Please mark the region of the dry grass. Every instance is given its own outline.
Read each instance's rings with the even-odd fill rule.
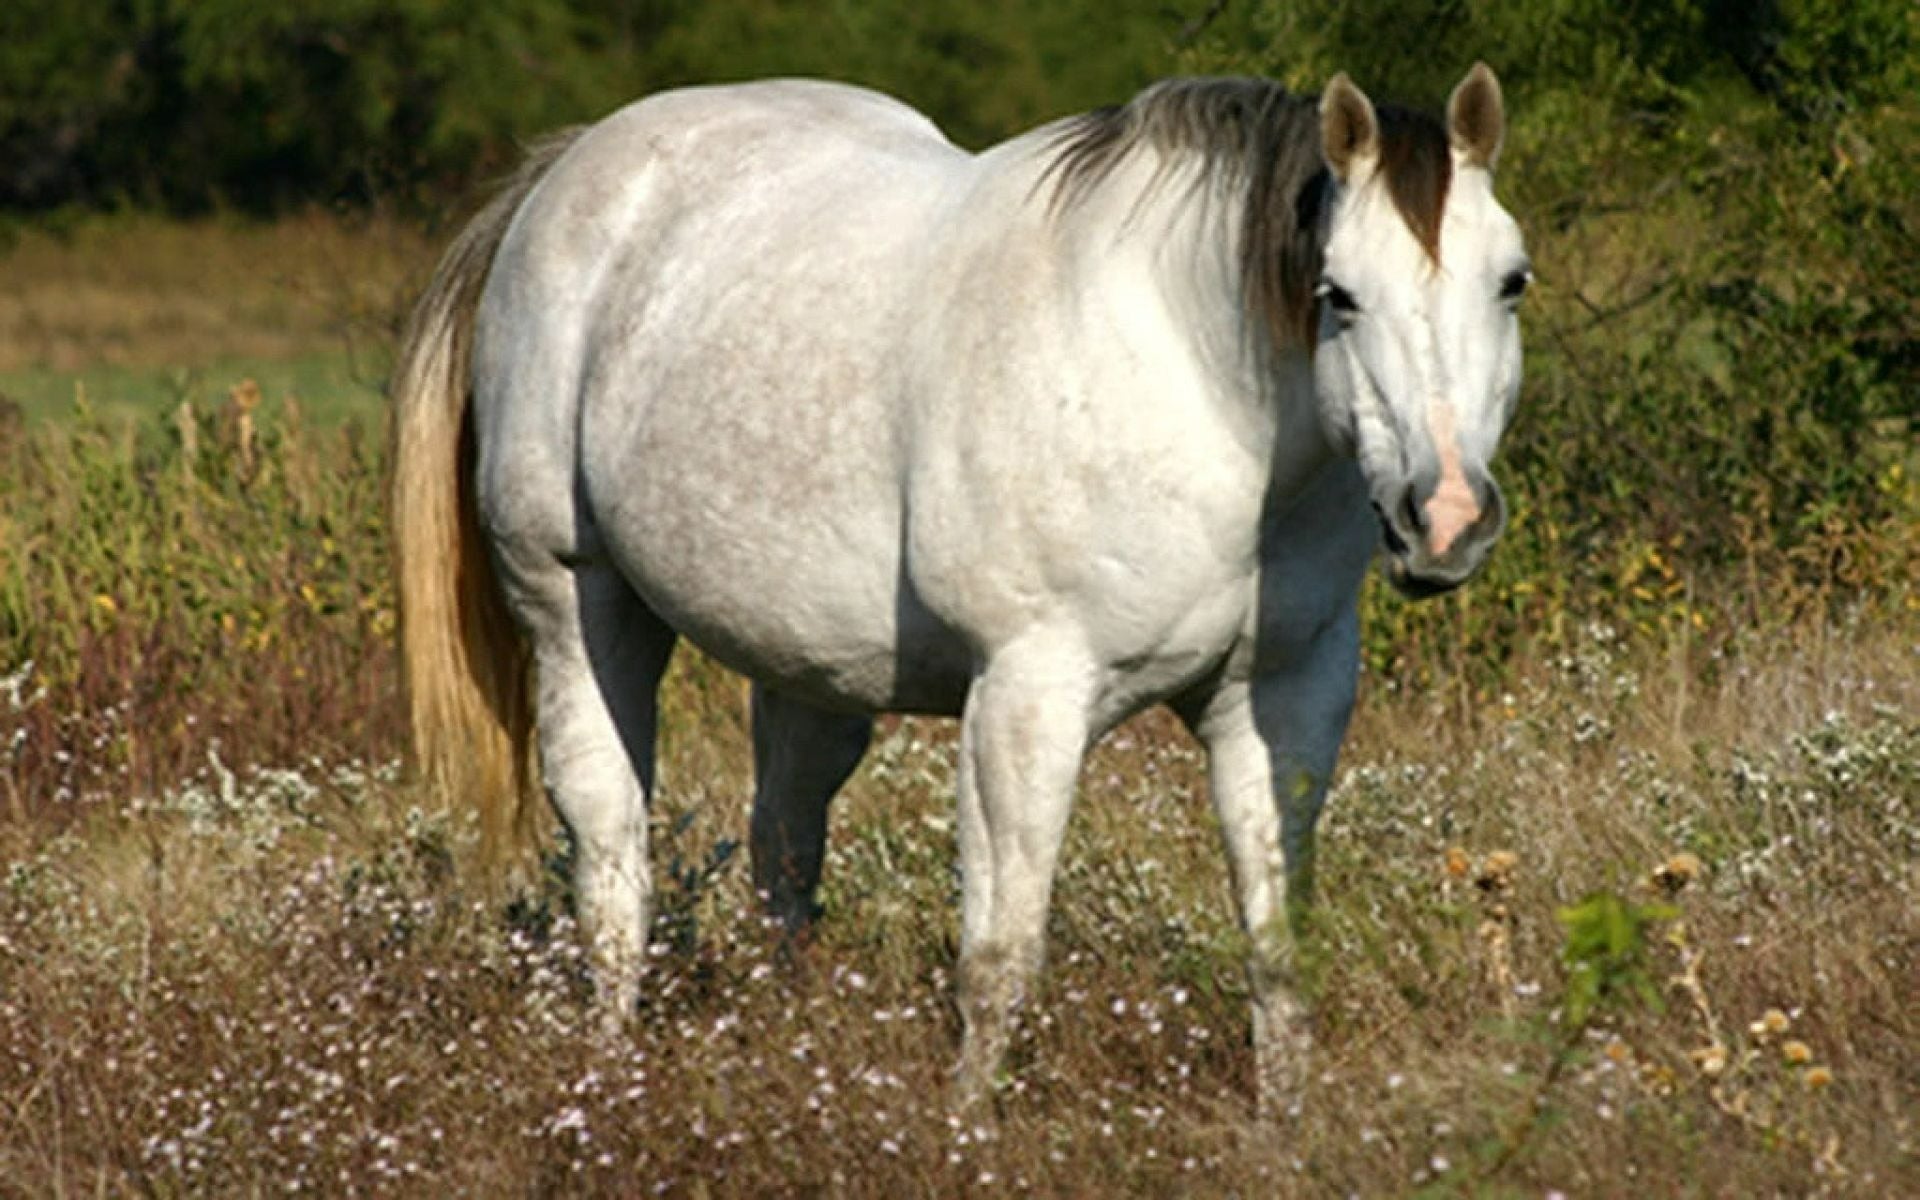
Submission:
[[[244,387],[208,412],[187,404],[143,426],[90,415],[0,440],[0,675],[15,703],[0,714],[0,820],[64,827],[103,799],[155,793],[202,770],[215,753],[235,768],[301,762],[310,756],[379,758],[397,753],[398,708],[390,649],[395,618],[386,565],[380,437],[360,422],[313,429],[292,400],[264,401]]]
[[[1281,1136],[1248,1119],[1249,1052],[1223,880],[1193,748],[1164,719],[1142,719],[1111,738],[1090,763],[1052,922],[1053,967],[993,1120],[957,1125],[943,1106],[956,1029],[950,979],[955,921],[949,729],[920,721],[892,724],[837,813],[823,934],[797,965],[775,960],[734,855],[746,796],[737,685],[697,661],[679,670],[656,834],[668,889],[643,1013],[612,1045],[591,1037],[581,962],[557,884],[503,905],[469,883],[470,840],[458,821],[417,811],[386,768],[323,765],[203,777],[158,795],[103,805],[66,837],[9,829],[0,928],[0,1094],[12,1119],[0,1141],[0,1175],[24,1191],[284,1192],[887,1195],[1018,1189],[1042,1194],[1542,1192],[1621,1194],[1646,1186],[1712,1195],[1909,1193],[1919,1182],[1911,1101],[1920,1031],[1909,997],[1920,959],[1913,865],[1920,850],[1913,640],[1863,630],[1770,650],[1693,700],[1687,747],[1659,720],[1658,666],[1602,640],[1584,663],[1541,665],[1512,705],[1435,740],[1436,714],[1415,698],[1375,703],[1341,780],[1325,836],[1320,1074],[1304,1115]],[[1566,1020],[1560,911],[1597,888],[1678,908],[1643,948],[1660,1003],[1624,995],[1576,1026]],[[1568,672],[1604,671],[1602,689],[1570,699]]]
[[[374,341],[404,313],[432,261],[434,242],[423,230],[396,222],[340,218],[318,210],[267,224],[224,218],[182,222],[135,214],[81,219],[62,229],[24,227],[0,245],[0,372],[35,369],[70,373],[99,366],[176,368],[235,358],[288,359],[353,336]]]
[[[70,417],[81,404],[100,414],[152,419],[188,399],[206,412],[224,401],[228,387],[243,377],[257,378],[269,397],[297,396],[317,426],[378,414],[395,334],[431,265],[435,238],[420,227],[368,216],[343,217],[316,210],[265,225],[228,216],[181,223],[138,213],[80,217],[52,226],[0,228],[0,441],[10,428]]]

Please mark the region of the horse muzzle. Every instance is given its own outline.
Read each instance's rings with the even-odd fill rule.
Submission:
[[[1484,472],[1472,471],[1465,482],[1471,496],[1448,495],[1429,480],[1407,484],[1389,506],[1374,500],[1387,554],[1385,572],[1391,584],[1407,598],[1418,599],[1447,593],[1473,577],[1505,527],[1506,509],[1500,489]]]

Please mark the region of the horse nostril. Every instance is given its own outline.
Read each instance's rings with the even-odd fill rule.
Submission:
[[[1492,536],[1498,536],[1504,529],[1507,515],[1502,491],[1491,478],[1485,478],[1482,486],[1478,489],[1481,512],[1480,518],[1476,522],[1476,527]]]
[[[1396,514],[1396,519],[1409,534],[1423,534],[1426,529],[1426,524],[1422,511],[1422,507],[1416,498],[1416,488],[1410,484],[1404,489]]]
[[[1370,502],[1382,532],[1383,542],[1390,553],[1396,556],[1405,555],[1409,550],[1408,543],[1380,503],[1376,500]]]

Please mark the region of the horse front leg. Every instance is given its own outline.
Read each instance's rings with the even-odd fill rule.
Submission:
[[[1051,887],[1080,764],[1089,738],[1088,691],[1093,673],[1082,663],[1037,639],[1027,646],[997,655],[974,681],[964,710],[960,748],[958,834],[964,892],[958,986],[965,1031],[956,1078],[958,1106],[970,1109],[986,1096],[1004,1060],[1018,1012],[1045,957],[1043,939]]]
[[[1258,1111],[1265,1121],[1297,1113],[1310,1071],[1312,1013],[1298,967],[1299,944],[1309,934],[1305,918],[1312,899],[1315,830],[1353,704],[1357,671],[1357,620],[1351,616],[1316,640],[1308,652],[1284,669],[1223,685],[1180,710],[1208,751],[1210,793],[1222,831],[1243,930],[1247,937]]]

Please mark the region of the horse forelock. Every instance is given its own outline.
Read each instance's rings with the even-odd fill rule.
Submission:
[[[1438,264],[1440,225],[1452,177],[1452,155],[1446,131],[1439,120],[1429,114],[1392,105],[1381,105],[1376,110],[1380,133],[1380,172],[1397,211],[1418,240],[1432,262]]]
[[[1170,155],[1192,155],[1205,179],[1236,182],[1244,188],[1240,265],[1249,303],[1266,321],[1279,345],[1312,346],[1319,318],[1314,293],[1322,263],[1326,230],[1322,219],[1331,181],[1321,149],[1317,98],[1294,96],[1278,84],[1256,78],[1186,78],[1157,82],[1126,104],[1098,109],[1067,120],[1059,129],[1045,177],[1054,184],[1050,202],[1055,211],[1070,208],[1110,177],[1120,164],[1144,145]],[[1441,218],[1451,184],[1452,158],[1444,126],[1429,114],[1392,105],[1378,106],[1380,173],[1395,208],[1433,262],[1438,263]]]

